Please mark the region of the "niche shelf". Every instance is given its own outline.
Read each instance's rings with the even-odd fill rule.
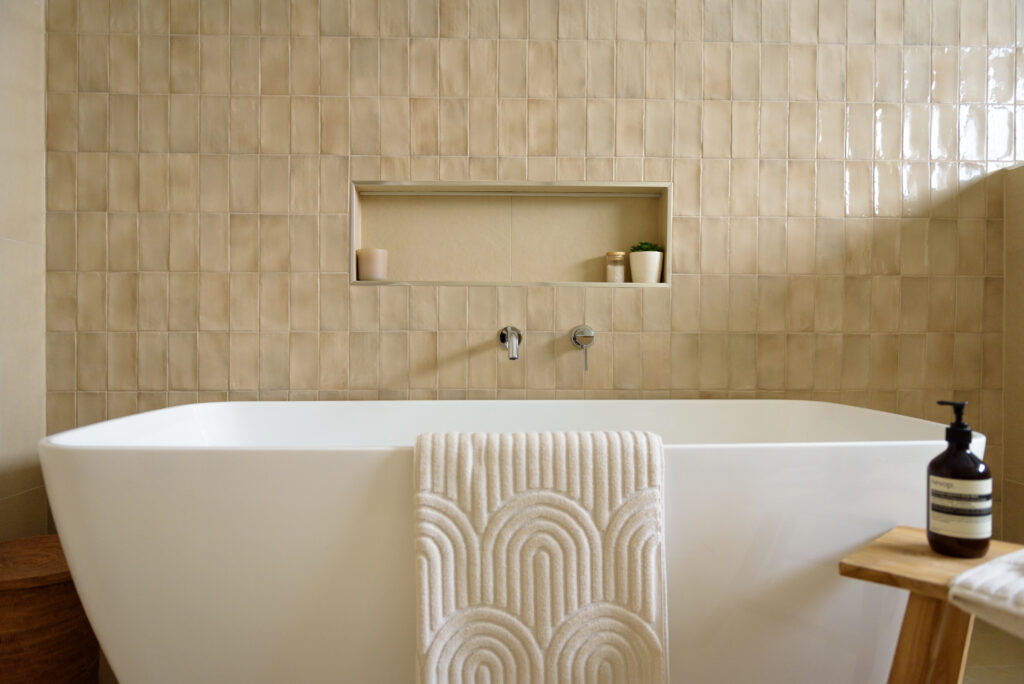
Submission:
[[[669,287],[665,281],[671,255],[671,183],[587,183],[422,182],[356,181],[351,184],[350,241],[350,269],[352,284],[535,285],[568,285],[624,287]],[[639,241],[653,241],[666,248],[661,283],[605,283],[605,252],[626,251]],[[355,250],[365,246],[389,250],[389,281],[357,281]]]

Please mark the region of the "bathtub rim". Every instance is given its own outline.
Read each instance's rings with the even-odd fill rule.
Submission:
[[[456,405],[470,402],[495,406],[510,405],[522,406],[547,404],[554,402],[594,403],[599,404],[632,402],[700,402],[705,403],[762,402],[827,405],[860,412],[877,413],[934,426],[937,431],[946,428],[944,424],[919,418],[864,407],[810,399],[759,399],[755,398],[723,399],[688,398],[684,399],[649,399],[627,400],[622,399],[444,400],[317,400],[313,402],[283,401],[254,402],[250,401],[196,402],[160,408],[85,425],[44,436],[37,444],[40,454],[63,452],[140,452],[144,451],[177,452],[204,452],[221,453],[286,451],[295,452],[329,452],[352,451],[379,453],[403,449],[414,449],[414,443],[368,445],[336,444],[290,446],[286,443],[264,444],[210,444],[182,445],[140,444],[77,444],[62,440],[75,433],[101,425],[133,421],[143,416],[195,409],[211,404],[232,406],[254,404],[261,406],[315,404],[356,404],[386,407],[393,405]],[[690,449],[725,450],[737,448],[785,449],[858,445],[881,447],[897,445],[935,446],[937,456],[947,445],[945,439],[864,439],[854,440],[689,442],[684,443],[663,441],[664,449]],[[975,429],[972,444],[981,444],[979,457],[983,459],[988,437]]]

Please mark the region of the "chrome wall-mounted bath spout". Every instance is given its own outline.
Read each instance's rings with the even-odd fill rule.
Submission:
[[[513,326],[507,326],[499,332],[499,340],[508,349],[508,359],[513,361],[519,359],[519,348],[523,339],[523,333],[517,328]]]

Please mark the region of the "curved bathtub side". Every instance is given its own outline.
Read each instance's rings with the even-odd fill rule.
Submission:
[[[925,467],[938,448],[936,443],[874,444],[836,444],[691,447],[666,459],[666,513],[672,679],[683,682],[828,682],[836,684],[861,684],[886,681],[904,609],[906,592],[839,577],[838,562],[852,551],[896,525],[924,525],[925,508]]]
[[[415,643],[411,449],[293,450],[92,450],[44,446],[42,461],[55,516],[84,605],[121,682],[413,681]],[[837,564],[850,551],[896,524],[922,524],[924,513],[924,466],[937,450],[937,443],[667,446],[665,494],[671,667],[674,681],[826,681],[844,684],[884,681],[904,604],[899,591],[838,577]]]
[[[414,681],[414,636],[411,449],[328,452],[78,449],[41,444],[40,452],[54,516],[83,604],[115,672],[122,683],[259,682]]]

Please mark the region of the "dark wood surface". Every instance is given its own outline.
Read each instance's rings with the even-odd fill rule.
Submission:
[[[97,682],[99,648],[75,589],[56,535],[16,540],[0,544],[0,681],[4,684],[91,684]]]
[[[57,535],[44,535],[13,540],[0,543],[0,591],[39,587],[71,580],[71,576]]]

